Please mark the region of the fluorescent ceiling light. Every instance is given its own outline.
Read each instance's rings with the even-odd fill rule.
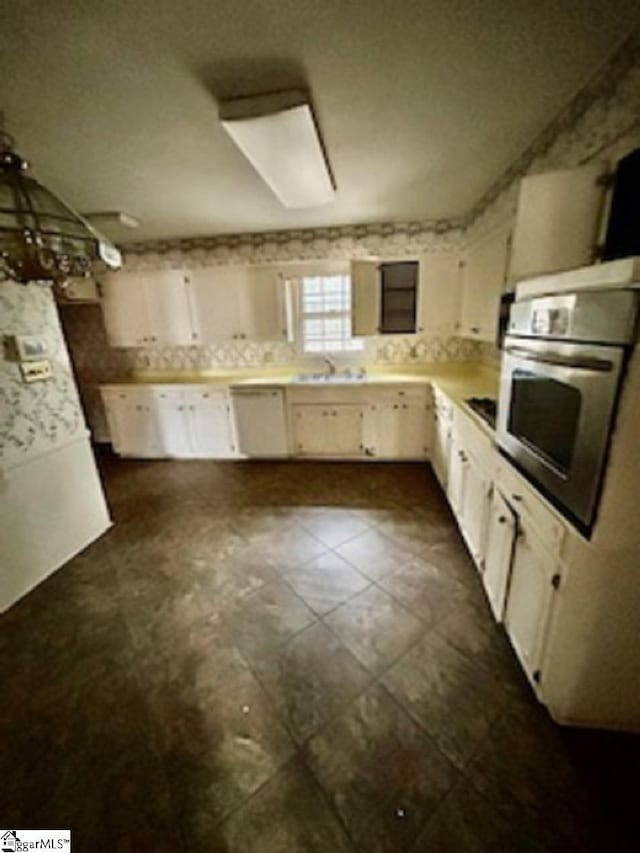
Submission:
[[[100,212],[84,213],[85,218],[93,222],[102,223],[103,227],[111,225],[129,228],[138,228],[140,224],[140,220],[130,214],[123,211],[98,211]]]
[[[318,206],[331,202],[335,196],[335,189],[308,97],[304,92],[295,90],[266,95],[228,100],[220,104],[220,116],[222,125],[259,174],[286,208],[295,208]]]

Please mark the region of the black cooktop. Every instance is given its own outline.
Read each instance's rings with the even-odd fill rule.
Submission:
[[[490,398],[473,397],[466,400],[467,405],[477,413],[494,431],[496,427],[497,411],[497,400]]]

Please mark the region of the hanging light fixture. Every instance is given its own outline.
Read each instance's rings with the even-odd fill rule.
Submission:
[[[0,127],[0,272],[6,277],[22,283],[37,280],[51,281],[62,286],[71,277],[88,275],[95,268],[120,268],[122,260],[119,250],[105,238],[83,217],[72,210],[52,193],[27,174],[28,164],[14,150],[14,139]]]

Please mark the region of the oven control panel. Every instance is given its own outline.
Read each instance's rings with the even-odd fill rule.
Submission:
[[[543,307],[534,309],[531,314],[531,332],[536,335],[559,337],[567,335],[569,329],[570,313],[568,307]]]

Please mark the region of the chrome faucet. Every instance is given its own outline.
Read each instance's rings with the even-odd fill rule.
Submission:
[[[337,370],[335,362],[328,356],[324,356],[323,361],[328,365],[329,371],[329,375],[331,376],[335,375]]]

